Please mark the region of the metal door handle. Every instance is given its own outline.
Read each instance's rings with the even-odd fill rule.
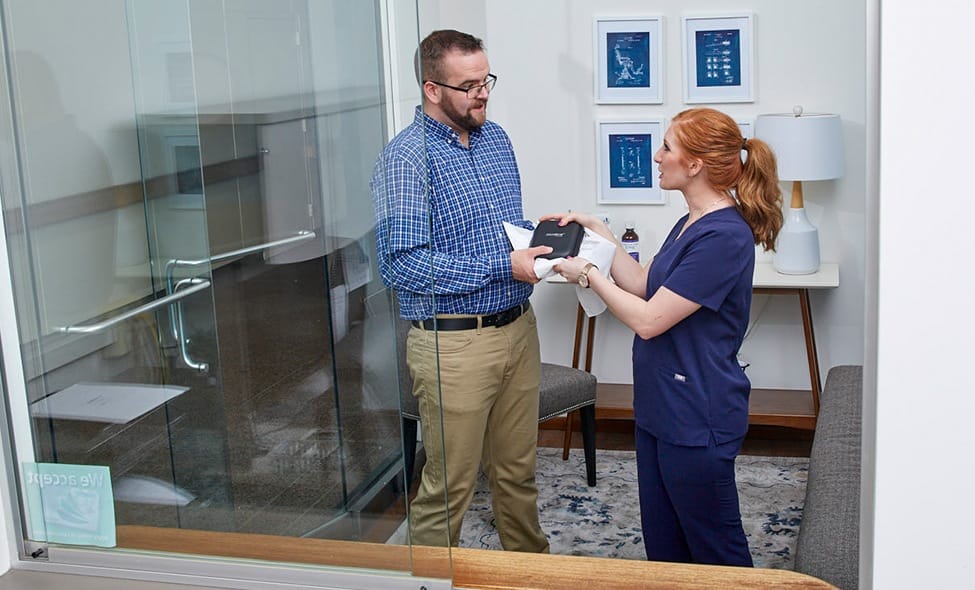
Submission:
[[[133,309],[129,310],[111,318],[94,324],[79,324],[57,328],[61,333],[88,334],[103,331],[124,321],[146,312],[175,303],[186,297],[209,287],[211,283],[204,279],[199,279],[194,285],[177,293],[170,294]]]
[[[175,313],[171,314],[172,317],[178,318],[176,325],[176,336],[179,346],[180,353],[183,360],[188,366],[201,372],[206,372],[209,368],[209,364],[205,362],[197,362],[190,358],[187,347],[188,340],[185,336],[185,329],[183,321],[183,310],[181,301],[175,302]],[[194,277],[180,280],[173,287],[174,293],[187,293],[197,288],[197,286],[203,283],[210,283],[205,279]],[[186,284],[194,285],[181,292],[180,288]]]
[[[174,293],[174,270],[180,266],[197,266],[252,253],[268,248],[306,240],[316,237],[315,231],[301,230],[294,236],[232,251],[201,259],[171,259],[166,263],[165,270],[166,287],[168,293]],[[174,337],[179,338],[179,329],[177,325],[181,319],[174,316],[171,320],[171,330]]]
[[[305,230],[300,230],[296,235],[286,238],[223,253],[203,259],[173,259],[167,262],[166,268],[167,276],[167,282],[171,285],[172,272],[175,267],[180,266],[194,266],[201,265],[256,252],[268,248],[275,247],[314,238],[317,234],[313,231]]]
[[[180,266],[197,266],[248,254],[260,251],[264,249],[315,238],[317,234],[313,231],[301,230],[294,236],[236,250],[201,259],[171,259],[166,264],[165,270],[167,291],[174,294],[186,281],[193,282],[204,279],[184,279],[174,284],[174,270]],[[171,331],[178,344],[183,361],[190,367],[202,372],[207,371],[209,367],[208,363],[195,361],[189,356],[186,345],[185,330],[183,320],[182,305],[177,303],[174,308],[174,313],[170,314]]]

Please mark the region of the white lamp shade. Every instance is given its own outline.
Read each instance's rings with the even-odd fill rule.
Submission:
[[[803,114],[799,116],[789,113],[759,115],[755,122],[754,136],[769,144],[776,156],[779,179],[785,181],[805,181],[835,179],[844,175],[844,156],[841,121],[837,114]]]

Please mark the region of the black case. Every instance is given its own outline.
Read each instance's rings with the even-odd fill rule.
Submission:
[[[571,222],[564,226],[559,226],[557,220],[547,220],[539,223],[534,231],[530,245],[532,247],[543,245],[552,246],[553,252],[539,256],[543,258],[552,259],[563,257],[569,257],[578,255],[584,236],[584,227],[576,222]]]

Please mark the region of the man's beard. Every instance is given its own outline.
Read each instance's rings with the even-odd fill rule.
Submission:
[[[454,124],[463,129],[469,131],[474,131],[480,129],[484,122],[476,117],[469,111],[462,113],[455,109],[451,103],[445,103],[442,107],[443,112]],[[484,105],[485,109],[480,112],[485,114],[486,119],[486,101],[474,104],[474,106]]]

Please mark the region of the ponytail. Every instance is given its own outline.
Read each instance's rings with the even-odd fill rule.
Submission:
[[[775,156],[768,144],[761,140],[754,138],[745,140],[744,145],[747,153],[736,189],[739,210],[752,230],[756,244],[761,244],[765,251],[774,250],[777,236],[783,223],[781,190],[778,183],[777,170]]]
[[[768,144],[758,139],[744,139],[736,122],[725,113],[709,108],[694,108],[683,111],[674,117],[670,127],[678,142],[690,156],[701,160],[708,171],[708,180],[714,189],[736,197],[739,211],[752,230],[755,244],[761,244],[766,251],[774,249],[777,236],[783,224],[781,189],[778,184],[776,159]],[[743,164],[741,154],[743,150],[748,153]]]

